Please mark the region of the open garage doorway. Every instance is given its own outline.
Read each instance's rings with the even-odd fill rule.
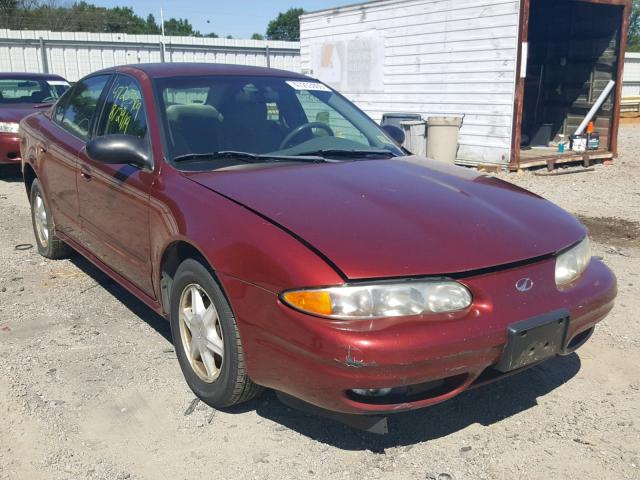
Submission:
[[[515,127],[520,128],[519,163],[521,167],[579,161],[587,163],[594,160],[612,158],[615,153],[615,139],[619,114],[616,110],[618,87],[613,89],[593,119],[593,140],[585,152],[572,151],[570,140],[594,104],[611,81],[620,82],[622,53],[621,35],[624,30],[624,4],[615,5],[616,1],[540,0],[524,0],[529,2],[528,31],[524,46],[526,51],[522,58],[526,61],[524,84],[520,122]]]

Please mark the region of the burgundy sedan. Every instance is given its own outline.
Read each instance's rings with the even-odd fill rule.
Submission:
[[[57,75],[30,73],[0,73],[0,164],[20,164],[20,146],[18,138],[18,130],[19,122],[26,116],[34,112],[34,108],[45,107],[54,102],[68,89],[69,83],[63,78]]]
[[[198,397],[216,408],[248,401],[266,387],[326,410],[351,414],[381,414],[425,407],[451,398],[469,388],[527,368],[553,356],[570,354],[587,341],[597,324],[611,311],[617,291],[614,274],[598,259],[592,258],[586,230],[573,216],[536,195],[478,172],[413,156],[398,146],[402,133],[392,127],[382,129],[340,94],[314,79],[289,72],[252,67],[188,64],[150,64],[102,70],[76,83],[51,109],[34,114],[21,122],[24,181],[31,201],[34,231],[40,253],[49,259],[64,256],[73,248],[170,321],[177,356],[187,382]]]

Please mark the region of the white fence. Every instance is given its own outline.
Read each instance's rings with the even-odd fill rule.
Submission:
[[[17,31],[0,29],[0,71],[11,72],[43,72],[59,74],[70,81],[75,81],[92,72],[117,65],[156,62],[199,62],[263,66],[299,72],[301,68],[299,43],[293,42],[225,39],[194,37],[162,37],[158,35],[133,35],[113,33],[61,32],[39,31]]]
[[[623,93],[623,97],[640,97],[640,53],[627,53],[625,60],[624,82]]]

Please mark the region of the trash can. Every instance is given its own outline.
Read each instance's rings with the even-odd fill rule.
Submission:
[[[392,125],[397,127],[401,127],[401,122],[406,121],[418,121],[422,120],[422,116],[420,114],[412,113],[384,113],[382,117],[381,126]]]
[[[442,117],[429,117],[427,121],[428,128],[427,135],[427,155],[429,158],[454,164],[457,157],[459,131],[463,122],[463,117]]]
[[[427,133],[426,122],[423,120],[414,120],[410,121],[404,121],[400,122],[400,128],[405,132],[405,141],[403,145],[406,149],[415,155],[422,156],[422,157],[426,156],[427,150]]]

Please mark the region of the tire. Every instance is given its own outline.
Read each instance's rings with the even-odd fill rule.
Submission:
[[[45,197],[38,179],[35,179],[32,184],[30,192],[31,214],[32,223],[38,251],[43,257],[51,259],[58,259],[65,258],[71,255],[72,251],[70,247],[57,237],[55,227],[48,202]]]
[[[262,388],[252,382],[247,373],[244,358],[244,353],[235,318],[228,302],[210,270],[197,260],[187,259],[179,266],[172,283],[170,299],[170,322],[175,351],[186,382],[197,397],[214,408],[230,407],[250,400],[262,393]]]

